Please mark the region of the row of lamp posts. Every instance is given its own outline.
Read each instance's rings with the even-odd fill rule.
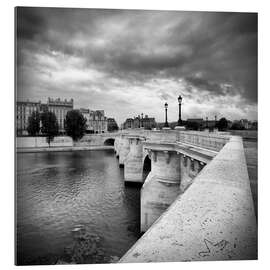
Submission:
[[[178,97],[179,110],[178,125],[179,126],[183,125],[182,124],[181,115],[181,110],[182,98],[180,94]],[[167,102],[164,104],[165,108],[165,122],[164,126],[165,128],[169,128],[169,126],[167,116],[168,104]]]

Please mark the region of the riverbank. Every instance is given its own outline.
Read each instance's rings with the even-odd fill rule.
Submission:
[[[82,146],[64,147],[31,147],[19,148],[21,147],[16,148],[16,152],[19,153],[30,153],[49,152],[60,152],[79,151],[84,151],[97,150],[101,150],[114,149],[114,146],[107,146],[101,145],[99,146]]]

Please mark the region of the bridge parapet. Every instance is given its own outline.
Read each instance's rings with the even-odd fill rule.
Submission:
[[[169,130],[153,130],[133,129],[128,130],[124,130],[126,135],[140,135],[146,137],[147,141],[156,141],[177,142],[184,143],[198,146],[207,149],[216,151],[220,151],[225,144],[229,141],[230,135],[226,133],[213,133],[197,131],[191,131]]]
[[[205,133],[201,132],[202,133],[188,132],[184,132],[182,131],[178,133],[177,140],[178,142],[190,144],[202,147],[203,148],[212,150],[216,151],[220,151],[223,147],[229,140],[231,136],[213,134],[209,133]]]

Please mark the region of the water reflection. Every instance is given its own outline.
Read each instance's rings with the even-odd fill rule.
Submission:
[[[118,168],[118,162],[114,155],[113,151],[107,150],[105,151],[59,152],[26,154],[18,154],[17,161],[17,264],[49,264],[66,262],[79,263],[94,263],[114,261],[117,257],[121,257],[137,239],[139,235],[139,212],[140,200],[139,187],[124,186],[123,175],[123,170]],[[84,237],[74,238],[74,228],[83,228]],[[97,247],[94,253],[81,247],[87,247],[91,244]],[[76,250],[82,251],[81,255],[77,252]]]

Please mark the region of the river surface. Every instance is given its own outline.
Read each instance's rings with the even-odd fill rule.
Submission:
[[[17,220],[16,231],[17,239],[17,265],[39,264],[86,263],[100,263],[117,261],[136,241],[139,237],[140,203],[140,187],[125,186],[123,176],[123,169],[118,167],[118,162],[112,150],[101,150],[95,151],[59,152],[17,154],[17,207],[16,216]]]

